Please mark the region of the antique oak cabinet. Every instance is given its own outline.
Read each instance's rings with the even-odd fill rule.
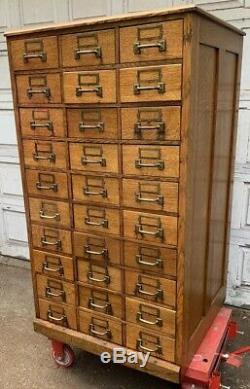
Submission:
[[[188,7],[87,20],[8,32],[7,37],[29,238],[36,312],[35,330],[50,338],[74,345],[96,354],[111,350],[116,344],[131,350],[152,352],[149,361],[143,371],[176,382],[192,357],[218,310],[224,301],[227,258],[231,176],[233,161],[242,42],[242,32],[195,7]],[[129,366],[140,369],[138,364]]]

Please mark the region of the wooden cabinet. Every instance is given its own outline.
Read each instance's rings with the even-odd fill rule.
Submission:
[[[179,383],[180,369],[185,367],[195,353],[204,334],[224,300],[232,165],[234,150],[242,40],[242,32],[222,22],[194,6],[139,14],[39,27],[7,33],[11,72],[31,256],[36,310],[35,329],[48,337],[71,343],[97,354],[117,346],[152,353],[146,368],[148,373]]]

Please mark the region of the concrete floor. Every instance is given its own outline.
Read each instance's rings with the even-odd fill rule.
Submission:
[[[30,272],[28,263],[16,260],[10,260],[2,258],[0,264],[0,389],[7,389],[81,389],[145,389],[174,389],[176,386],[159,379],[116,365],[103,365],[98,357],[76,349],[77,362],[73,368],[69,369],[58,368],[50,356],[50,344],[46,338],[33,332],[32,321],[34,314]],[[242,367],[238,369],[227,365],[223,366],[223,384],[229,386],[233,389],[250,389],[250,377],[249,372],[250,360],[249,355],[244,358]],[[242,345],[250,344],[250,311],[242,310],[235,310],[235,319],[240,322],[240,330],[244,331],[244,335],[239,335],[237,342],[229,346],[233,350]]]

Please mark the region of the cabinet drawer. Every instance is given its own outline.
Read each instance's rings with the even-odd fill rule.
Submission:
[[[156,247],[143,244],[139,244],[125,241],[124,244],[124,257],[125,265],[143,271],[159,273],[161,275],[165,275],[176,276],[177,255],[177,251],[174,249],[170,249],[162,247]]]
[[[61,326],[75,330],[77,330],[77,328],[76,309],[72,306],[64,304],[59,304],[41,299],[39,299],[39,304],[40,318],[44,320],[48,321],[54,324],[61,325]]]
[[[74,205],[74,224],[76,229],[85,231],[86,232],[102,232],[105,234],[110,233],[119,235],[120,231],[120,219],[119,210],[99,207],[79,205]]]
[[[51,228],[38,225],[32,225],[32,234],[33,246],[37,248],[54,251],[59,253],[72,254],[71,237],[71,232],[69,231],[56,228]]]
[[[177,245],[177,217],[160,215],[128,211],[123,211],[124,232],[124,236],[128,238],[132,238],[145,241],[163,243],[171,245]]]
[[[71,168],[74,169],[84,171],[107,172],[114,173],[118,173],[118,146],[114,145],[102,144],[103,145],[95,144],[70,143],[69,149],[70,151],[70,158]]]
[[[17,90],[18,98],[18,102],[22,104],[40,104],[57,103],[61,103],[60,75],[55,73],[51,74],[39,74],[17,75],[16,78]]]
[[[105,236],[99,236],[87,234],[76,232],[73,233],[74,247],[74,255],[79,258],[83,258],[87,260],[92,261],[98,262],[102,265],[106,263],[113,264],[120,264],[120,240],[116,239]]]
[[[151,355],[161,359],[173,362],[175,361],[175,340],[166,336],[159,334],[159,332],[154,332],[139,326],[134,325],[130,324],[126,324],[126,338],[127,340],[126,345],[129,349],[133,349],[142,352],[150,352]]]
[[[180,107],[141,107],[137,108],[121,108],[122,128],[122,139],[147,140],[180,140]]]
[[[65,202],[54,201],[34,198],[29,198],[29,203],[30,215],[31,221],[39,221],[45,224],[51,224],[60,226],[65,227],[70,227],[70,215],[69,204]]]
[[[48,37],[43,37],[32,39],[19,39],[11,42],[11,55],[13,70],[22,70],[41,69],[54,68],[58,67],[58,56],[57,37],[53,36]]]
[[[55,168],[66,169],[66,152],[67,154],[66,144],[63,142],[57,142],[34,140],[23,140],[24,161],[26,166],[31,166],[43,168],[49,168],[53,169]]]
[[[122,179],[123,195],[123,205],[140,209],[159,210],[169,212],[177,212],[178,208],[178,184],[176,183],[144,180]]]
[[[72,175],[73,196],[74,200],[80,201],[100,203],[103,204],[110,204],[119,205],[119,180],[116,178],[111,178],[99,176],[87,175],[89,176],[77,175]]]
[[[80,331],[86,334],[88,334],[94,337],[100,338],[117,344],[122,344],[122,323],[117,319],[110,319],[108,316],[94,313],[81,309],[79,309],[79,319]]]
[[[69,137],[73,137],[87,139],[114,139],[118,138],[118,123],[117,110],[112,108],[105,108],[103,109],[97,108],[93,109],[67,109],[68,135]]]
[[[120,295],[101,289],[91,288],[83,286],[79,286],[79,304],[81,307],[89,309],[93,311],[103,313],[115,317],[122,318],[122,299]]]
[[[47,299],[55,302],[59,302],[66,303],[71,305],[75,305],[76,301],[75,287],[73,283],[66,282],[52,278],[48,278],[48,277],[43,275],[37,274],[37,289],[38,297]]]
[[[97,263],[81,260],[78,259],[77,263],[78,271],[78,280],[85,283],[90,285],[104,288],[110,290],[121,292],[122,288],[121,281],[121,270],[117,268],[110,266],[101,265]]]
[[[157,331],[157,332],[170,335],[175,337],[175,325],[176,315],[175,311],[171,310],[150,304],[142,302],[136,299],[126,297],[126,321],[136,324],[148,329]]]
[[[61,137],[65,136],[65,122],[62,109],[46,108],[35,108],[33,109],[29,108],[24,108],[19,110],[21,132],[23,136],[48,137]]]
[[[123,148],[123,174],[143,175],[156,176],[167,178],[166,177],[178,178],[179,174],[179,146],[164,146],[124,145]]]
[[[80,66],[99,65],[110,64],[115,63],[115,35],[114,30],[110,30],[94,31],[84,33],[76,34],[63,35],[61,38],[62,62],[64,67],[75,67]]]
[[[120,29],[120,52],[121,62],[137,62],[142,61],[163,60],[177,58],[182,58],[183,32],[183,20],[175,20],[161,23],[141,25],[139,26],[125,27]]]
[[[155,67],[131,68],[120,70],[120,94],[121,102],[163,101],[169,101],[171,100],[176,101],[181,99],[181,64],[172,64],[170,65],[166,65]]]
[[[29,195],[49,196],[53,198],[66,199],[68,198],[68,190],[67,177],[66,173],[53,172],[49,172],[36,170],[26,169],[26,176],[27,190]]]
[[[103,71],[75,72],[66,72],[63,74],[64,90],[64,99],[65,103],[116,103],[116,75],[115,70],[101,70]]]
[[[59,255],[50,254],[36,250],[33,250],[32,259],[35,272],[58,278],[62,278],[70,281],[74,281],[74,273],[73,262],[72,258],[66,257]]]
[[[175,308],[176,302],[176,283],[175,281],[159,277],[147,275],[133,271],[127,270],[125,272],[125,286],[126,294],[130,295],[135,296],[149,302],[157,303],[162,305],[166,305],[170,307]]]

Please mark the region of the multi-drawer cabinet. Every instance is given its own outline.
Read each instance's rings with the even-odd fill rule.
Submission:
[[[242,39],[241,32],[193,6],[178,9],[77,22],[6,33],[8,44],[30,247],[36,310],[35,329],[51,338],[71,343],[98,354],[117,346],[151,353],[145,372],[179,383],[181,370],[191,359],[224,298],[230,199],[231,168],[233,160]]]

